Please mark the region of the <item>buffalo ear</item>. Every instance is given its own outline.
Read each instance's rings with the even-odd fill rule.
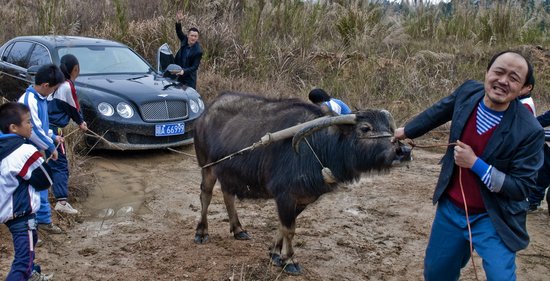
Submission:
[[[390,129],[392,133],[394,132],[396,128],[396,124],[394,119],[390,112],[389,111],[384,109],[385,110],[381,110],[386,116],[388,119],[390,127]]]

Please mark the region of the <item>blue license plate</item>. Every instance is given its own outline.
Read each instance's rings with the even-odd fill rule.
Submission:
[[[168,124],[156,125],[155,128],[155,136],[164,136],[181,135],[185,133],[185,127],[184,123],[177,123],[173,124]]]

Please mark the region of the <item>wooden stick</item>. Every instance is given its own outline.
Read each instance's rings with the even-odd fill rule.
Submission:
[[[76,128],[76,129],[67,134],[68,135],[63,135],[64,139],[65,138],[80,130],[80,128]]]
[[[45,162],[48,163],[51,158],[52,158],[53,154],[53,152],[46,160]],[[61,141],[60,143],[59,141],[54,150],[55,151],[57,151],[58,147],[61,145]]]
[[[63,137],[63,138],[67,137],[72,134],[78,131],[79,130],[81,129],[79,128],[78,128],[74,130],[68,134],[64,136]],[[52,158],[53,154],[51,155],[47,158],[45,162],[48,163],[51,158]],[[58,143],[55,148],[56,151],[62,143],[63,142],[58,142]]]
[[[89,129],[87,131],[91,133],[95,136],[99,138],[104,141],[110,145],[111,145],[119,149],[120,150],[126,150],[117,145],[109,141],[102,136],[101,136],[93,131]]]

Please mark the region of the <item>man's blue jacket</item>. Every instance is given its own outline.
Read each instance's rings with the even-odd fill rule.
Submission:
[[[529,204],[527,200],[530,189],[535,187],[536,175],[543,162],[543,155],[544,133],[540,124],[528,110],[516,99],[511,102],[500,123],[494,132],[482,154],[477,156],[494,167],[491,176],[494,185],[495,181],[503,186],[499,192],[493,193],[479,180],[483,200],[488,214],[497,232],[511,251],[517,251],[526,248],[529,242],[529,238],[526,227],[526,215]],[[412,139],[418,137],[443,124],[452,120],[449,139],[449,143],[459,140],[470,115],[475,110],[485,94],[483,83],[469,80],[463,84],[450,95],[439,101],[416,117],[405,126],[405,135]],[[449,146],[441,161],[442,167],[433,198],[433,203],[438,202],[451,182],[454,166],[453,147]]]

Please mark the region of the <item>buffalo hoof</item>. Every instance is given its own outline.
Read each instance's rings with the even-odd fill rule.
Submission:
[[[282,259],[280,255],[276,253],[269,253],[270,258],[272,266],[282,267],[284,272],[291,275],[299,275],[303,272],[301,272],[301,268],[298,263],[289,263],[285,264]]]
[[[194,240],[195,243],[198,244],[204,244],[208,242],[209,242],[209,236],[208,234],[204,235],[196,234]]]
[[[241,232],[234,234],[234,238],[237,240],[250,240],[251,238],[246,231],[241,231]]]
[[[299,275],[302,273],[301,270],[301,269],[298,263],[288,263],[283,267],[283,271],[288,274],[293,275]]]
[[[279,267],[283,267],[283,262],[280,255],[276,253],[269,253],[270,258],[272,266],[273,265]]]

